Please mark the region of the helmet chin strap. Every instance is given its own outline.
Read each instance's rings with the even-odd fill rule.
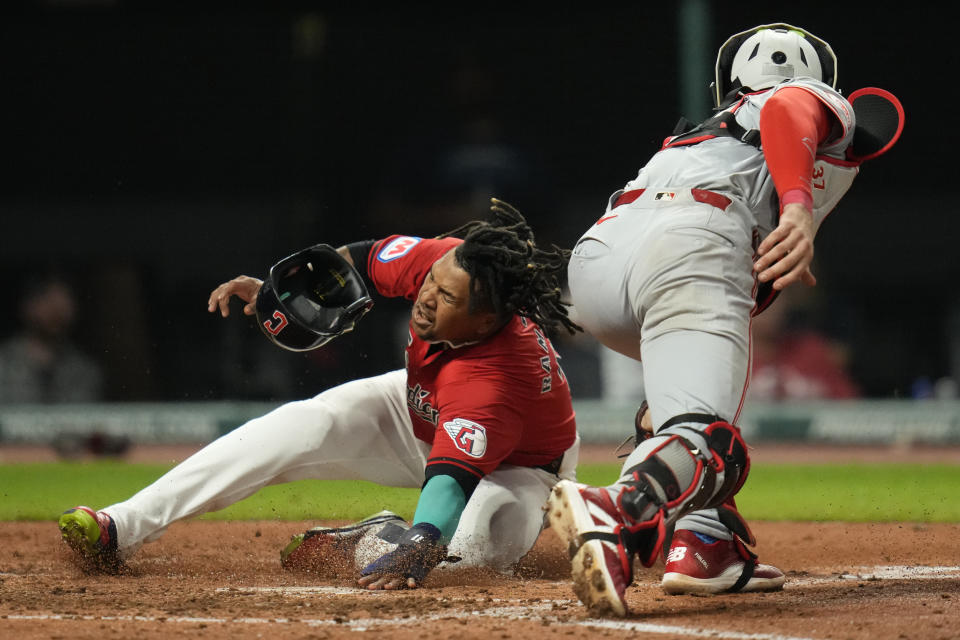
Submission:
[[[737,81],[733,87],[727,92],[723,99],[715,108],[715,110],[719,111],[724,109],[740,99],[743,94],[751,92],[749,87],[744,87]]]

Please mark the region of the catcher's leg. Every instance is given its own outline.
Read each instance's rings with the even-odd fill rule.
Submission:
[[[667,594],[699,593],[704,594],[744,591],[769,591],[781,589],[786,579],[783,572],[774,566],[759,563],[756,555],[746,545],[756,545],[748,526],[738,512],[732,497],[719,507],[697,511],[678,520],[669,551],[665,556],[665,567],[661,585]]]
[[[717,506],[737,492],[745,480],[749,469],[749,455],[738,428],[725,422],[719,421],[710,424],[701,432],[689,426],[670,427],[641,443],[627,459],[622,476],[610,489],[616,492],[616,503],[627,524],[628,549],[636,552],[644,566],[652,566],[661,548],[667,528],[683,515],[700,508]]]
[[[575,592],[593,614],[626,614],[625,590],[632,580],[632,561],[637,556],[645,566],[651,566],[660,552],[668,527],[684,514],[697,509],[719,505],[738,490],[746,478],[749,468],[748,452],[737,427],[718,420],[699,430],[687,424],[671,427],[641,443],[627,459],[622,476],[616,483],[607,487],[595,488],[562,480],[552,492],[547,506],[551,524],[568,547],[571,557]]]

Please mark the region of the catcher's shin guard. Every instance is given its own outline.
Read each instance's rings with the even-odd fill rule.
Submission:
[[[637,554],[644,566],[652,566],[661,550],[668,527],[690,511],[718,506],[739,490],[746,478],[749,468],[749,458],[746,446],[737,428],[729,423],[718,421],[709,425],[702,431],[681,427],[672,428],[673,433],[651,437],[640,444],[632,457],[641,461],[627,469],[617,483],[620,488],[617,503],[626,525],[619,533],[627,550]],[[706,450],[695,444],[694,440],[702,440],[708,445]],[[676,432],[689,432],[686,438]]]

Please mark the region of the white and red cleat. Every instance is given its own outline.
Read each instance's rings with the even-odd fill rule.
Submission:
[[[574,591],[593,616],[624,616],[628,613],[624,593],[632,581],[633,553],[626,550],[620,540],[620,531],[624,526],[619,511],[606,489],[593,487],[564,480],[555,485],[548,500],[547,509],[551,526],[568,548],[572,563],[571,567]]]
[[[774,566],[758,563],[755,556],[738,540],[721,540],[686,530],[676,530],[666,561],[665,571],[661,583],[663,590],[669,594],[716,594],[726,592],[772,591],[781,589],[785,581],[785,575]]]

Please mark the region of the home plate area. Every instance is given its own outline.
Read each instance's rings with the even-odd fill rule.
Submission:
[[[754,523],[760,560],[780,566],[789,576],[783,592],[703,596],[668,596],[658,587],[662,566],[639,568],[626,596],[631,613],[625,618],[591,619],[572,593],[566,556],[551,531],[546,531],[515,577],[470,570],[434,572],[422,589],[375,593],[355,588],[351,580],[284,571],[279,567],[278,553],[291,534],[319,523],[199,521],[175,524],[159,542],[147,545],[130,561],[127,573],[117,576],[83,574],[60,543],[54,523],[0,523],[0,637],[157,638],[184,635],[213,638],[261,637],[292,638],[388,637],[393,638],[724,638],[757,640],[843,638],[856,640],[954,638],[960,625],[960,526],[944,524]]]

